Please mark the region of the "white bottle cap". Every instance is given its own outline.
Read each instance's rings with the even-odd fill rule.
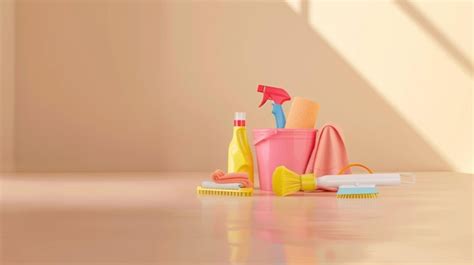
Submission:
[[[235,112],[234,119],[235,120],[246,120],[246,113],[244,112]]]

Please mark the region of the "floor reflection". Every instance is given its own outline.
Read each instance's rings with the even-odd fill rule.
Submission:
[[[202,206],[202,226],[208,228],[212,235],[218,238],[222,236],[222,232],[224,232],[227,243],[228,259],[230,264],[244,264],[249,260],[251,245],[252,219],[252,208],[253,202],[252,198],[238,198],[230,197],[226,198],[220,197],[209,197],[203,196],[199,198]]]
[[[360,237],[361,232],[367,232],[369,228],[359,221],[363,219],[372,220],[377,211],[377,202],[373,200],[338,200],[331,193],[301,194],[291,197],[281,198],[265,193],[258,193],[253,198],[213,197],[199,197],[202,209],[202,226],[215,238],[226,238],[228,259],[230,264],[243,264],[248,263],[271,262],[282,264],[315,264],[342,261],[357,261],[365,258],[367,254],[366,246],[370,239]],[[362,243],[356,246],[351,243],[355,238]]]

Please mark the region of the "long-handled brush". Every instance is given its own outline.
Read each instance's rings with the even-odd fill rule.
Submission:
[[[273,192],[279,196],[286,196],[301,190],[306,191],[311,191],[315,190],[319,187],[324,188],[338,188],[345,185],[339,194],[341,198],[352,198],[365,197],[369,198],[376,197],[377,191],[375,185],[400,185],[400,174],[396,173],[384,173],[362,174],[332,175],[328,175],[317,178],[312,174],[308,174],[300,175],[290,170],[283,166],[279,166],[274,171],[272,181]],[[340,172],[344,172],[345,168]],[[370,187],[366,186],[368,185],[373,185]]]

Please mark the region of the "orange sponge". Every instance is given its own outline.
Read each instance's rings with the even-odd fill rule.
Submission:
[[[319,104],[308,99],[299,97],[294,97],[292,103],[286,123],[285,128],[310,129],[315,128],[320,107]]]

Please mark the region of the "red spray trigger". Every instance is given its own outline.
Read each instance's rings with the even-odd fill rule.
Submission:
[[[263,93],[263,97],[259,107],[263,106],[266,102],[269,99],[273,100],[275,104],[279,104],[280,105],[287,101],[291,99],[290,95],[282,88],[273,87],[269,86],[262,85],[258,85],[257,90],[257,92]]]

